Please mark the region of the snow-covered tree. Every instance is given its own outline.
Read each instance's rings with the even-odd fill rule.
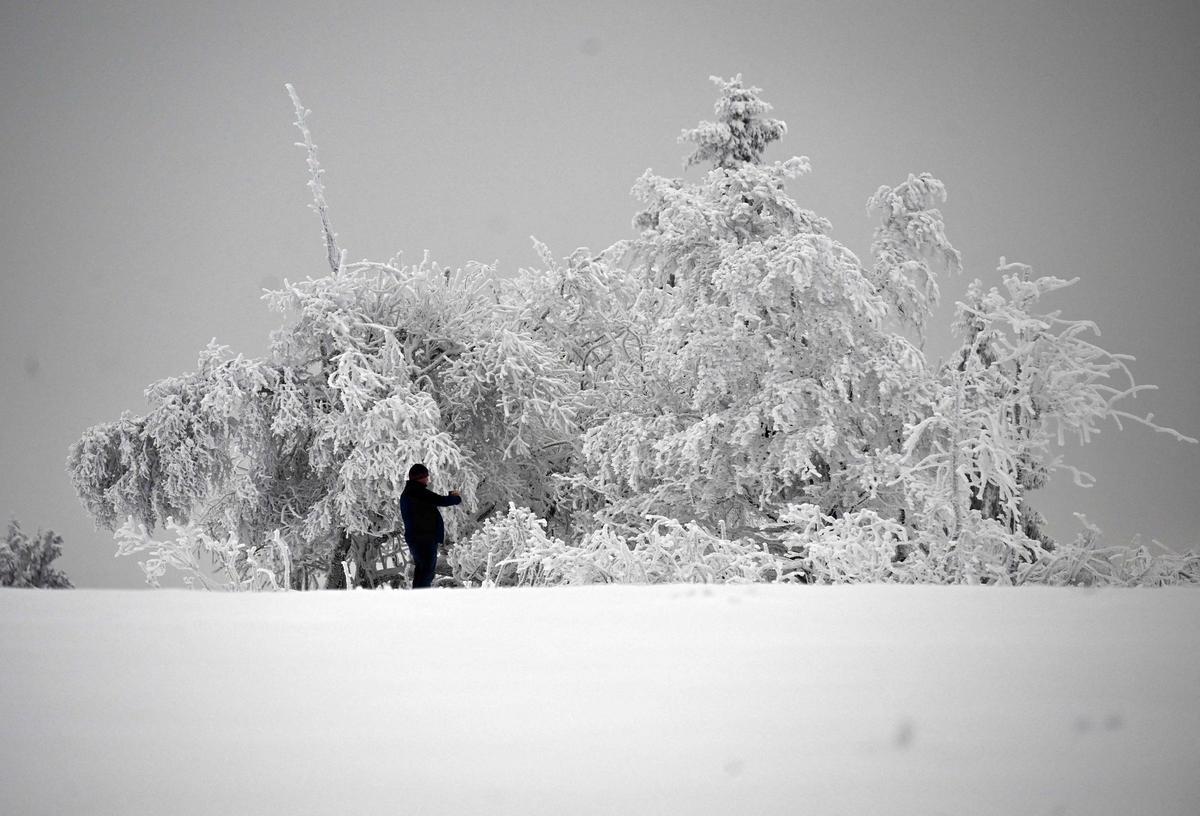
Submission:
[[[579,480],[602,499],[604,519],[635,526],[649,513],[747,532],[775,522],[787,502],[809,500],[836,514],[884,500],[864,484],[864,472],[874,472],[876,451],[898,447],[905,424],[920,418],[920,395],[933,388],[919,348],[904,332],[919,333],[929,306],[937,300],[937,270],[959,268],[959,255],[945,238],[937,203],[945,196],[940,183],[926,175],[876,193],[875,206],[885,212],[871,267],[864,266],[850,249],[832,237],[829,222],[799,205],[785,190],[785,183],[810,171],[808,158],[758,164],[763,149],[785,131],[781,123],[757,118],[770,107],[738,79],[714,79],[722,89],[717,122],[706,122],[680,137],[699,145],[688,163],[706,159],[715,164],[697,184],[645,173],[633,190],[646,208],[634,219],[641,235],[608,248],[592,263],[625,282],[632,315],[621,328],[636,342],[608,340],[594,356],[610,364],[599,398],[604,405],[585,431]]]
[[[574,419],[580,381],[558,352],[523,327],[521,309],[503,302],[491,268],[473,264],[453,272],[424,259],[419,264],[347,262],[342,257],[328,275],[290,284],[266,296],[269,304],[292,319],[274,334],[270,352],[261,360],[232,356],[215,342],[202,352],[197,371],[158,382],[146,390],[150,411],[93,427],[72,448],[68,464],[79,496],[99,524],[113,529],[128,518],[150,530],[172,518],[214,541],[235,538],[252,553],[281,539],[292,552],[294,586],[311,586],[323,570],[335,586],[342,574],[338,566],[351,533],[387,533],[399,527],[398,502],[410,464],[425,462],[437,482],[460,488],[469,514],[463,531],[456,529],[457,515],[448,516],[450,533],[468,532],[478,520],[513,500],[545,512],[545,489],[563,451],[579,435]],[[297,99],[297,113],[309,159],[310,182],[332,268],[335,248],[315,152]]]
[[[1126,410],[1123,401],[1153,387],[1134,384],[1126,356],[1109,353],[1087,337],[1099,331],[1090,321],[1064,319],[1059,311],[1037,312],[1038,302],[1047,294],[1077,283],[1052,277],[1033,278],[1028,265],[1000,263],[1005,293],[994,287],[985,291],[979,279],[970,284],[965,301],[957,303],[954,331],[964,342],[957,356],[938,371],[938,388],[925,419],[908,429],[903,470],[910,501],[917,510],[924,537],[947,533],[957,540],[984,520],[997,522],[1002,553],[999,557],[1012,572],[1043,558],[1057,546],[1044,532],[1042,517],[1028,501],[1028,494],[1044,485],[1053,471],[1069,471],[1077,484],[1088,486],[1094,478],[1067,463],[1058,451],[1067,437],[1087,444],[1104,421],[1134,421],[1193,444],[1197,441]],[[1075,543],[1094,541],[1092,535],[1082,535]]]
[[[5,539],[0,542],[0,586],[34,588],[73,588],[65,573],[53,566],[53,562],[61,556],[63,540],[52,530],[38,530],[37,535],[30,536],[22,531],[18,522],[14,518],[9,524]]]

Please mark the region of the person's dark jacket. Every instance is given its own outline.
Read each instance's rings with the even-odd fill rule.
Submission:
[[[436,494],[418,481],[408,480],[402,493],[400,506],[404,529],[404,537],[407,544],[441,544],[444,540],[444,526],[439,507],[458,505],[462,500],[460,496]]]

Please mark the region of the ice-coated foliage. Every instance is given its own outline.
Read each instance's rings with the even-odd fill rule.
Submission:
[[[875,287],[887,300],[891,316],[900,326],[911,325],[922,339],[929,312],[940,300],[940,290],[931,258],[948,271],[960,272],[962,268],[961,255],[946,238],[943,219],[937,204],[946,200],[944,184],[927,174],[910,175],[906,181],[894,188],[882,186],[868,202],[868,214],[878,214],[882,220],[872,245],[873,265],[867,273]]]
[[[63,540],[52,530],[39,530],[35,535],[31,536],[22,531],[18,522],[13,518],[9,523],[5,538],[0,543],[0,587],[31,588],[73,588],[65,573],[53,566],[53,562],[61,556]]]
[[[294,557],[291,586],[311,586],[355,534],[387,535],[399,525],[398,501],[409,464],[427,463],[439,488],[459,487],[465,504],[447,514],[448,558],[460,582],[491,585],[685,581],[1165,583],[1197,580],[1196,555],[1152,554],[1144,547],[1100,549],[1090,528],[1068,545],[1051,541],[1028,497],[1057,469],[1090,480],[1061,456],[1064,438],[1088,442],[1102,422],[1132,420],[1195,442],[1123,407],[1144,387],[1133,383],[1126,358],[1092,343],[1093,324],[1039,310],[1042,297],[1071,283],[1001,261],[1002,290],[974,282],[957,308],[954,327],[964,346],[947,365],[930,366],[921,348],[946,275],[961,273],[964,261],[946,235],[943,183],[925,172],[879,188],[866,204],[877,225],[866,262],[833,236],[830,222],[803,206],[787,189],[812,170],[806,156],[767,162],[763,153],[787,132],[765,101],[739,78],[720,80],[716,118],[680,136],[696,146],[685,165],[709,165],[694,182],[645,173],[634,183],[636,234],[596,253],[582,247],[561,260],[535,240],[540,265],[507,279],[480,263],[450,271],[433,263],[347,262],[331,227],[307,112],[291,89],[330,272],[266,294],[269,304],[287,317],[265,357],[250,361],[211,344],[194,372],[149,387],[149,411],[90,428],[71,450],[69,467],[81,500],[101,525],[121,528],[122,551],[151,550],[151,581],[169,564],[194,572],[201,555],[215,550],[240,587],[263,573],[246,567],[274,543]],[[175,542],[156,543],[147,531],[178,518]]]
[[[276,529],[264,544],[251,544],[239,541],[235,533],[219,539],[212,537],[194,524],[179,524],[169,517],[163,526],[174,536],[163,541],[153,538],[145,526],[130,518],[114,532],[118,545],[118,557],[146,553],[147,559],[139,562],[148,584],[157,588],[169,568],[180,572],[187,587],[229,591],[286,590],[291,586],[291,561],[289,549]]]

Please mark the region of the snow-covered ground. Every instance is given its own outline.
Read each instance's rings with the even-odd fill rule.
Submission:
[[[405,592],[339,592],[229,595],[179,591],[0,591],[0,814],[274,814],[375,813],[602,814],[1187,814],[1200,813],[1200,593],[1194,589],[1084,591],[1047,588],[676,586]]]

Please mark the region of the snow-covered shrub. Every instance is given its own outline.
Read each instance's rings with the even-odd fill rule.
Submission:
[[[16,519],[11,519],[5,537],[0,540],[0,587],[37,588],[73,588],[65,573],[53,566],[53,562],[61,555],[63,542],[61,537],[52,530],[40,530],[32,536],[23,532]]]
[[[183,582],[187,587],[231,591],[287,590],[291,583],[291,561],[289,548],[277,529],[268,537],[266,544],[254,546],[240,541],[235,534],[214,538],[195,525],[178,523],[168,517],[164,526],[174,536],[163,540],[153,538],[145,526],[131,517],[114,533],[118,544],[117,556],[123,556],[145,553],[149,558],[139,562],[149,584],[157,588],[169,568],[181,571]]]
[[[944,536],[926,535],[916,539],[906,526],[871,509],[863,509],[835,517],[821,512],[816,505],[805,503],[791,506],[781,515],[782,532],[774,538],[797,567],[797,579],[813,583],[978,583],[982,580],[1007,582],[1011,565],[1020,559],[1011,553],[1018,546],[1001,534],[996,524],[975,514],[968,534],[953,542]]]
[[[453,550],[449,558],[459,580],[491,586],[536,586],[608,583],[652,584],[663,583],[744,583],[782,580],[788,566],[761,545],[743,540],[729,540],[709,533],[695,523],[682,524],[672,519],[650,517],[646,529],[634,534],[621,534],[609,525],[591,532],[575,545],[545,534],[546,523],[526,509],[513,506],[505,516],[491,521]]]
[[[1101,546],[1100,542],[1101,530],[1080,514],[1075,514],[1082,527],[1071,542],[1059,545],[1035,566],[1030,577],[1032,582],[1056,585],[1151,587],[1169,585],[1200,583],[1200,553],[1193,551],[1182,553],[1170,549],[1156,541],[1152,542],[1153,549],[1137,540],[1128,545]]]
[[[898,554],[910,545],[905,528],[894,521],[880,517],[874,510],[863,510],[835,518],[822,513],[819,507],[809,502],[788,507],[781,517],[781,523],[788,528],[778,539],[784,551],[797,562],[801,576],[808,582],[823,583],[901,581],[911,576],[919,581],[912,568],[897,570]]]
[[[508,512],[491,518],[472,534],[448,549],[446,557],[457,579],[468,585],[511,585],[518,582],[518,569],[513,559],[531,551],[540,551],[562,545],[560,540],[547,538],[546,522],[528,509],[510,504]]]
[[[995,519],[983,517],[977,509],[967,512],[958,538],[929,533],[914,538],[912,530],[869,509],[834,518],[823,514],[811,503],[791,506],[782,517],[786,530],[776,538],[784,552],[797,566],[799,579],[815,583],[885,583],[1099,585],[1136,586],[1200,583],[1200,553],[1177,553],[1155,542],[1157,553],[1142,545],[1101,547],[1098,543],[1100,531],[1080,515],[1083,528],[1072,542],[1047,546],[1043,541],[1009,529]]]

